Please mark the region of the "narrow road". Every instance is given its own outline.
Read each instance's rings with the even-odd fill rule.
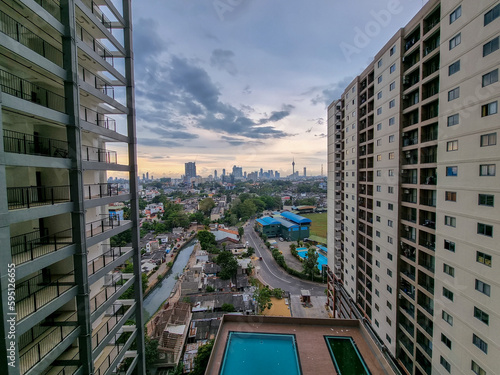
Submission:
[[[252,219],[244,225],[244,239],[249,242],[249,245],[255,249],[255,255],[263,259],[255,261],[257,277],[264,283],[273,288],[280,288],[288,292],[293,295],[300,295],[301,290],[305,289],[310,291],[312,296],[323,296],[326,285],[300,279],[290,275],[279,266],[273,258],[271,253],[267,248],[262,240],[254,230],[254,220]]]

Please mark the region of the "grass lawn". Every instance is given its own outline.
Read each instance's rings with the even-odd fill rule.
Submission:
[[[312,226],[311,224],[310,234],[313,235],[324,238],[325,240],[327,237],[327,213],[319,213],[315,214],[308,214],[300,215],[312,220]]]

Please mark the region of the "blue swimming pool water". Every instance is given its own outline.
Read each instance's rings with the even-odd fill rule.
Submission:
[[[220,375],[245,375],[282,374],[299,375],[301,374],[295,339],[295,335],[277,334],[268,334],[237,332],[230,332],[226,346],[222,366],[220,371]]]
[[[317,266],[320,271],[322,270],[322,265],[326,265],[327,263],[327,258],[323,255],[321,253],[317,252],[318,256],[318,264]],[[298,255],[302,258],[306,258],[307,252],[307,248],[299,248],[301,249],[297,249],[298,253]]]

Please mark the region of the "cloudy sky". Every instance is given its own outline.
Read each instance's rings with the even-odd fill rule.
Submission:
[[[196,161],[198,175],[207,176],[217,169],[220,175],[222,168],[230,170],[233,165],[242,166],[244,171],[250,172],[261,168],[277,170],[283,175],[290,175],[292,158],[301,174],[305,165],[309,175],[319,175],[322,163],[326,175],[326,108],[343,90],[348,83],[366,67],[376,53],[397,30],[408,22],[424,4],[422,0],[162,0],[134,0],[133,4],[137,126],[140,175],[148,171],[156,177],[180,177],[184,172],[184,162]]]

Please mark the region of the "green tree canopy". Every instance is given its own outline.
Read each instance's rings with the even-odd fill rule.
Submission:
[[[216,259],[216,263],[221,267],[221,272],[220,270],[219,277],[224,280],[229,279],[237,273],[238,263],[230,251],[223,251],[219,253]]]
[[[303,265],[304,273],[311,276],[318,272],[318,267],[317,269],[318,262],[318,258],[319,256],[313,248],[309,248],[307,251],[307,254],[302,265]]]
[[[271,298],[271,291],[268,287],[265,287],[258,289],[254,292],[253,297],[255,300],[257,304],[258,308],[258,313],[259,313],[263,312],[266,308],[269,309],[272,307]]]
[[[199,210],[203,212],[206,216],[209,216],[211,211],[215,206],[215,203],[213,199],[211,198],[206,198],[199,202]]]
[[[193,371],[189,374],[194,375],[204,375],[207,367],[208,363],[213,347],[213,341],[209,341],[208,343],[202,346],[198,349],[197,355],[194,360],[194,366]]]
[[[215,235],[207,230],[203,230],[198,232],[197,237],[200,242],[200,247],[201,245],[202,250],[207,250],[211,247],[216,245]]]

